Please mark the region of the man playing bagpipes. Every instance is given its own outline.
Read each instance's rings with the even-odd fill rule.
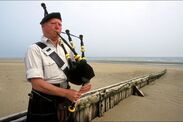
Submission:
[[[64,39],[60,34],[62,31],[62,19],[60,13],[56,12],[48,14],[45,4],[41,4],[44,10],[44,16],[41,22],[40,22],[43,34],[41,41],[31,45],[28,49],[25,57],[26,75],[27,80],[31,83],[32,87],[32,92],[28,95],[30,96],[27,115],[27,122],[50,122],[69,121],[69,115],[68,106],[70,106],[71,111],[74,104],[80,97],[82,93],[88,92],[91,88],[91,84],[89,83],[90,79],[94,77],[94,72],[92,68],[86,61],[84,57],[80,57],[71,46],[67,45]],[[82,85],[79,91],[71,89],[68,82],[73,83],[77,85]],[[66,34],[70,37],[71,35],[68,30]],[[82,36],[80,36],[81,42],[82,40]],[[82,48],[82,53],[83,52],[83,46]]]

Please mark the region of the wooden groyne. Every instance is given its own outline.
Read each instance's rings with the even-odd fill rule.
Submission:
[[[79,100],[75,106],[76,107],[76,111],[75,112],[71,114],[75,121],[76,122],[89,122],[93,120],[93,119],[97,117],[101,117],[105,112],[112,108],[116,105],[122,100],[128,97],[133,94],[134,95],[139,95],[143,96],[143,94],[139,89],[141,88],[164,75],[166,72],[166,70],[163,70],[163,71],[146,75],[135,78],[117,83],[109,86],[94,90],[82,95],[81,99]],[[0,118],[0,122],[7,122],[11,121],[16,122],[24,122],[26,119],[26,111],[12,115],[6,117]]]
[[[88,122],[97,117],[101,117],[104,113],[105,112],[112,108],[122,100],[128,97],[133,94],[143,95],[140,93],[139,92],[141,91],[137,91],[138,89],[143,87],[153,81],[159,78],[166,73],[166,69],[161,72],[155,73],[139,77],[135,78],[125,81],[115,84],[92,91],[83,95],[83,96],[77,104],[76,107],[76,111],[73,116],[76,118],[76,122]]]

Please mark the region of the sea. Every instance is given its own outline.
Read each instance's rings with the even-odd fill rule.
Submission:
[[[159,64],[159,63],[164,64],[176,64],[183,65],[183,57],[86,57],[87,61],[92,62],[105,62],[112,63],[110,62],[115,63],[144,63],[142,64],[146,63]],[[7,61],[12,60],[16,61],[20,60],[18,61],[23,61],[23,60],[22,56],[21,58],[17,57],[18,58],[12,57],[14,58],[9,57],[4,58],[0,57],[0,61],[2,62],[3,61]]]
[[[137,63],[159,63],[174,64],[183,64],[183,57],[87,57],[87,60],[90,61],[106,62],[130,62],[134,63],[132,62]]]
[[[155,62],[170,63],[183,63],[183,57],[88,57],[87,59],[91,61],[124,61],[124,62],[126,61],[137,62],[135,61],[140,62]]]

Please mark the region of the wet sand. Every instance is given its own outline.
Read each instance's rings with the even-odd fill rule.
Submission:
[[[131,63],[125,62],[112,63],[92,62],[90,63],[94,68],[96,76],[91,81],[93,88],[91,89],[96,89],[119,82],[150,73],[162,71],[163,69],[167,69],[167,74],[149,85],[141,89],[144,93],[145,97],[132,96],[122,101],[112,109],[105,113],[102,117],[94,119],[93,121],[183,121],[182,112],[183,114],[183,88],[183,65],[179,64],[171,64],[145,63]],[[22,60],[0,60],[0,117],[1,117],[18,112],[23,111],[27,109],[28,99],[28,94],[31,88],[30,83],[27,82],[25,78],[25,72],[24,65]],[[71,86],[77,90],[78,86]]]

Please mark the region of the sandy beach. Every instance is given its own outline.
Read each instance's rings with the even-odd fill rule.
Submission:
[[[104,113],[103,117],[97,118],[92,121],[96,121],[143,121],[183,121],[183,115],[182,117],[183,109],[183,88],[183,64],[176,64],[140,63],[132,63],[124,62],[119,63],[89,62],[94,68],[96,76],[91,80],[92,85],[92,89],[96,89],[126,80],[139,76],[147,74],[161,71],[167,68],[167,73],[162,77],[151,84],[141,89],[144,93],[145,97],[132,96],[122,101],[112,109]],[[30,83],[26,81],[25,74],[25,70],[23,60],[0,60],[0,117],[19,112],[23,111],[27,109],[28,99],[28,94],[31,88]],[[77,90],[78,86],[71,86]]]

